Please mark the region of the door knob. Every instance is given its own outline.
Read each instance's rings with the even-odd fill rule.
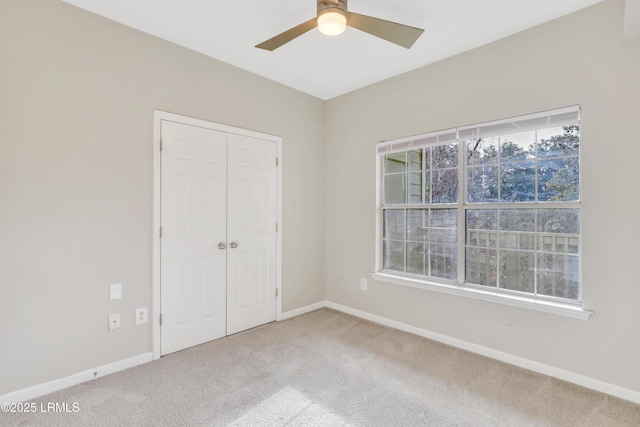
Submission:
[[[224,242],[220,242],[218,245],[218,248],[222,250],[225,249],[226,249],[226,244]]]
[[[238,243],[236,242],[232,242],[234,241],[230,242],[230,247],[235,249],[236,248],[238,247]]]

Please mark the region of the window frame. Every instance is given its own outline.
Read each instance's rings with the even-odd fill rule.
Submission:
[[[582,226],[579,230],[578,257],[580,265],[578,273],[579,285],[577,301],[567,299],[499,288],[465,283],[466,249],[468,244],[466,240],[466,221],[467,211],[483,209],[497,210],[520,209],[578,209],[581,215],[582,183],[582,164],[579,169],[579,186],[580,196],[578,201],[558,202],[545,201],[523,202],[499,202],[471,203],[467,201],[467,181],[468,165],[465,157],[467,152],[466,141],[471,138],[460,138],[461,131],[467,135],[470,129],[486,127],[522,120],[535,120],[546,115],[575,111],[579,117],[580,112],[577,106],[563,108],[506,119],[422,134],[380,143],[376,145],[376,229],[375,270],[371,275],[376,280],[459,296],[525,308],[585,320],[592,316],[592,311],[585,310],[582,305]],[[396,271],[383,269],[384,221],[383,215],[386,209],[402,209],[406,213],[408,209],[452,209],[457,209],[457,279],[453,281]],[[406,197],[404,204],[395,204],[388,206],[383,205],[384,187],[384,168],[383,164],[386,154],[433,146],[454,141],[458,143],[458,199],[457,203],[435,204],[410,204]],[[578,154],[578,163],[582,156],[582,145]],[[533,251],[534,258],[539,253],[537,249]],[[535,129],[545,129],[541,125]],[[455,140],[450,137],[455,132]],[[406,233],[407,227],[406,221],[404,227]]]

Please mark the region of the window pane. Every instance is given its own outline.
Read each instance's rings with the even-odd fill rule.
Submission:
[[[579,250],[579,209],[545,209],[538,211],[538,241],[537,282],[538,293],[545,295],[570,299],[577,299],[579,295],[579,260],[577,255]]]
[[[538,211],[537,231],[545,233],[566,233],[575,234],[579,233],[579,209],[560,209],[542,209]]]
[[[398,241],[385,240],[383,246],[383,268],[388,270],[392,270],[404,272],[404,242]]]
[[[408,204],[423,204],[423,181],[421,172],[415,173],[411,172],[408,176],[409,181],[409,185]]]
[[[466,227],[466,242],[468,246],[485,247],[496,247],[497,237],[497,210],[467,210]]]
[[[429,229],[428,228],[428,210],[424,209],[409,209],[407,212],[407,241],[423,242],[427,241]]]
[[[535,131],[531,131],[510,135],[501,136],[500,151],[500,158],[501,162],[510,162],[520,160],[533,160],[535,157],[535,144],[536,136]]]
[[[468,183],[467,186],[468,194],[467,199],[469,203],[479,203],[498,202],[498,168],[495,166],[482,166],[478,167],[468,167],[467,179]]]
[[[430,249],[430,254],[431,276],[451,280],[456,280],[457,276],[457,251],[455,246],[449,245],[441,245],[431,244]]]
[[[430,227],[442,227],[457,228],[457,209],[431,209],[431,216]]]
[[[497,287],[497,274],[496,270],[497,260],[497,252],[495,249],[473,248],[466,248],[466,282],[468,283],[493,287]]]
[[[547,209],[538,211],[538,251],[578,254],[579,249],[579,213],[577,209]]]
[[[575,201],[579,200],[579,161],[577,157],[570,157],[545,160],[538,161],[538,200],[543,201]]]
[[[429,241],[433,243],[442,243],[455,244],[457,240],[456,232],[457,233],[456,229],[431,229],[431,233]]]
[[[423,150],[414,150],[407,152],[409,168],[409,171],[421,171],[427,168],[423,164]]]
[[[578,155],[579,150],[580,130],[579,126],[575,125],[561,128],[556,128],[546,129],[538,131],[538,158],[552,157],[569,156]]]
[[[430,204],[431,202],[431,179],[432,173],[429,171],[425,171],[424,174],[424,203],[426,204]]]
[[[458,199],[458,173],[457,169],[450,169],[448,170],[439,170],[433,171],[432,176],[433,180],[432,185],[432,203],[456,203]]]
[[[501,183],[500,198],[502,202],[527,202],[535,200],[535,162],[522,162],[501,164],[500,170],[501,176]]]
[[[383,179],[384,179],[384,204],[406,204],[406,197],[405,174],[395,174],[393,175],[385,175]]]
[[[535,210],[531,209],[505,209],[500,211],[500,229],[505,230],[520,231],[533,232],[536,230],[535,221]]]
[[[456,142],[451,144],[447,144],[435,146],[431,148],[432,162],[432,169],[456,168],[458,164],[458,145]]]
[[[433,243],[438,243],[455,244],[457,241],[457,211],[454,209],[433,209],[431,211],[430,234],[429,241]]]
[[[402,172],[406,172],[407,157],[406,152],[400,152],[396,153],[386,154],[384,158],[384,166],[383,173],[388,174]]]
[[[500,252],[500,288],[531,293],[534,292],[534,252],[508,251],[504,250]]]
[[[405,236],[405,211],[402,209],[387,209],[383,211],[383,239],[404,240]]]
[[[468,229],[495,230],[497,230],[497,210],[490,210],[468,210],[466,218],[467,226]]]
[[[406,271],[407,273],[425,275],[425,243],[407,242],[407,266]]]
[[[538,293],[544,295],[577,300],[579,296],[579,263],[578,256],[574,255],[556,254],[543,253],[538,255],[538,264],[537,268],[538,282]]]
[[[500,210],[500,248],[519,250],[535,250],[535,210]]]
[[[467,163],[470,165],[483,165],[496,163],[498,158],[498,145],[499,137],[486,137],[466,141],[467,153]]]

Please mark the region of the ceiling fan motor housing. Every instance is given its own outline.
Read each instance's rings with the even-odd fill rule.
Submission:
[[[325,13],[330,12],[336,12],[341,14],[347,17],[347,0],[317,0],[317,17]]]

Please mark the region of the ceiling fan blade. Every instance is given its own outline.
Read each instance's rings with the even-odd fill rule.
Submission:
[[[407,48],[411,47],[424,31],[423,29],[412,27],[397,23],[355,13],[349,12],[348,14],[347,25],[396,44]]]
[[[314,28],[317,26],[317,19],[314,18],[299,25],[292,28],[269,39],[255,46],[257,48],[272,51]]]

